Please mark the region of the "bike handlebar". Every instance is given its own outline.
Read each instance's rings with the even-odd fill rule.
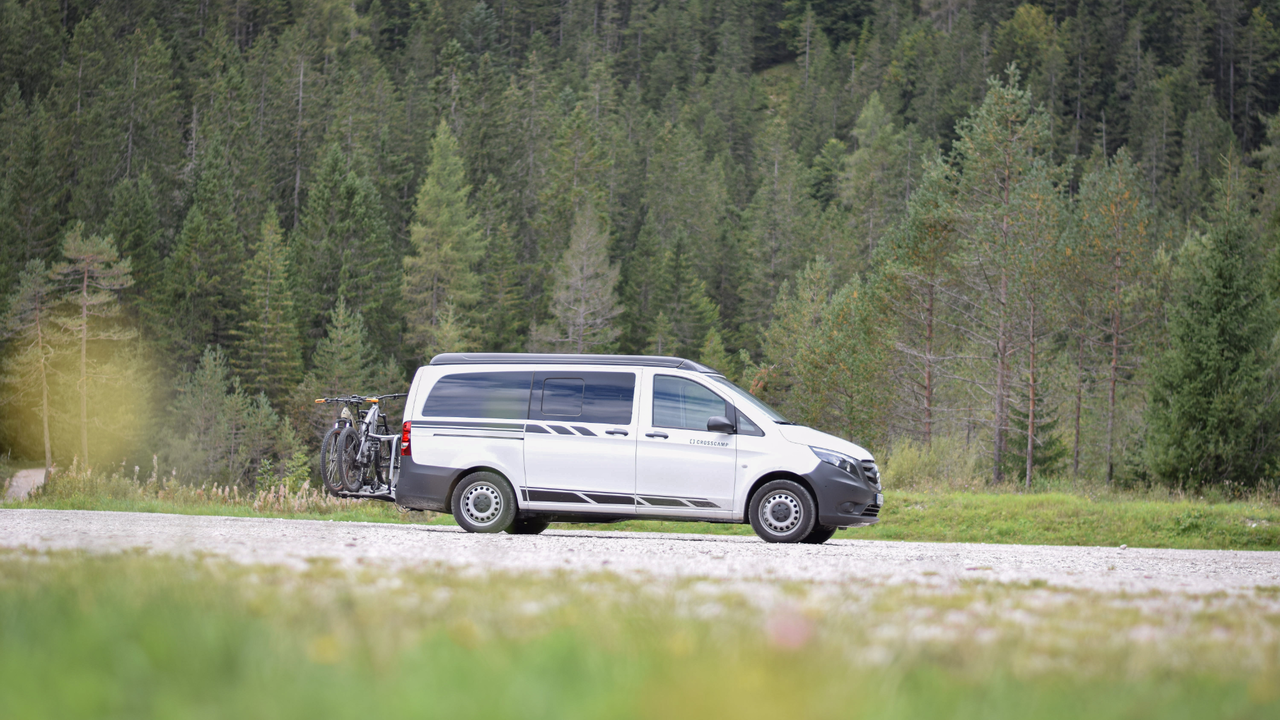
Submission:
[[[364,396],[354,395],[326,398],[317,398],[314,402],[318,404],[327,403],[333,403],[352,404],[357,405],[365,403],[377,403],[383,400],[407,397],[407,393],[395,393],[376,396]]]

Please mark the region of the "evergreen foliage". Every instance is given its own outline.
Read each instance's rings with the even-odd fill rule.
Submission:
[[[446,121],[440,120],[432,147],[431,162],[417,197],[410,237],[413,253],[404,258],[403,294],[408,328],[406,338],[421,349],[426,360],[438,353],[468,349],[474,341],[469,314],[480,300],[481,284],[474,267],[483,257],[486,243],[467,199],[472,188],[466,184],[464,162],[453,134]]]
[[[331,418],[312,417],[315,394],[389,391],[413,367],[446,350],[652,351],[707,359],[804,420],[863,441],[942,437],[982,448],[993,480],[1028,480],[1055,438],[1070,439],[1073,471],[1109,479],[1140,440],[1164,464],[1181,425],[1144,414],[1166,350],[1186,359],[1172,306],[1218,239],[1171,251],[1191,230],[1216,239],[1227,221],[1214,206],[1222,156],[1238,157],[1255,206],[1232,215],[1272,296],[1279,284],[1280,11],[1272,1],[1079,3],[720,0],[709,3],[518,4],[448,0],[425,2],[167,4],[93,0],[70,3],[6,2],[0,8],[0,290],[26,328],[38,270],[61,262],[64,236],[113,238],[135,284],[111,291],[125,312],[90,322],[103,332],[136,328],[140,342],[86,341],[91,417],[83,423],[76,344],[61,334],[42,346],[58,376],[47,401],[52,462],[84,454],[83,428],[96,459],[148,462],[145,423],[104,421],[125,382],[173,389],[199,364],[228,397],[231,377],[290,421],[307,444]],[[44,454],[34,417],[8,424],[1,448],[34,457]],[[10,377],[32,377],[31,338],[14,329],[4,356]],[[227,478],[251,484],[259,461],[216,451]],[[1274,480],[1261,429],[1257,455],[1232,483]],[[220,381],[204,359],[209,346],[230,354]],[[35,408],[34,381],[8,407]],[[1221,391],[1252,376],[1223,370]],[[73,305],[53,303],[52,314],[69,319]]]
[[[295,323],[289,260],[275,213],[268,213],[245,273],[247,292],[242,324],[237,337],[237,360],[234,365],[247,391],[253,394],[261,393],[274,402],[281,402],[300,380],[301,364],[300,347]]]
[[[76,365],[76,393],[79,399],[80,463],[89,466],[89,401],[92,383],[96,382],[100,374],[94,371],[95,362],[90,357],[90,344],[100,345],[106,342],[127,340],[135,336],[135,330],[115,322],[121,311],[119,295],[133,284],[129,258],[120,259],[112,238],[95,235],[85,236],[83,224],[77,223],[66,233],[60,253],[66,260],[54,266],[51,272],[65,291],[61,302],[70,307],[55,320],[76,347],[78,358]]]
[[[1239,177],[1230,176],[1221,185],[1212,224],[1206,233],[1191,236],[1179,254],[1182,289],[1177,293],[1168,324],[1169,347],[1154,369],[1148,411],[1147,464],[1155,480],[1190,491],[1209,484],[1251,488],[1270,470],[1277,453],[1278,413],[1273,388],[1271,341],[1276,330],[1273,305],[1255,271],[1257,249],[1250,227]]]
[[[531,333],[531,348],[540,351],[575,353],[601,353],[610,351],[619,331],[612,326],[612,321],[620,312],[614,295],[619,275],[616,264],[610,264],[606,251],[607,235],[593,207],[588,205],[576,213],[568,247],[555,271],[550,313],[553,319],[546,324],[536,327]]]

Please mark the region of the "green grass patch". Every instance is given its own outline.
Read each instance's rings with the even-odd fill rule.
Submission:
[[[1272,550],[1280,549],[1280,508],[1266,504],[1108,499],[1095,500],[1071,494],[1017,494],[888,492],[879,525],[838,535],[890,540],[1105,546],[1164,548]]]
[[[885,490],[886,502],[877,525],[840,531],[835,537],[911,541],[1144,547],[1151,548],[1280,550],[1280,506],[1267,502],[1215,502],[1211,500],[1150,498],[1137,495],[1052,492],[1027,493],[930,489]],[[387,502],[336,500],[308,487],[247,493],[215,487],[167,486],[126,477],[64,474],[30,500],[18,503],[0,503],[0,507],[129,511],[375,522],[453,524],[452,517],[433,513],[403,512]],[[674,521],[625,521],[607,524],[561,524],[555,528],[753,536],[749,525]]]
[[[1253,604],[1236,602],[1221,640],[1207,644],[1202,611],[1170,619],[1160,643],[1111,642],[1145,621],[1140,612],[1067,594],[1046,599],[1043,590],[977,588],[961,598],[914,595],[902,589],[856,588],[823,604],[802,597],[792,610],[760,609],[740,596],[685,584],[639,584],[613,576],[466,576],[445,571],[347,574],[320,563],[307,572],[129,555],[94,557],[0,553],[0,718],[235,718],[430,717],[491,718],[939,718],[1271,718],[1280,713],[1280,684],[1274,631],[1261,645],[1250,628],[1277,621]],[[1016,608],[1020,621],[1006,625],[1000,618]],[[963,608],[991,607],[987,616]]]

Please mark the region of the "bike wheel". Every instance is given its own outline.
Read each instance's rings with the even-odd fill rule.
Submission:
[[[343,489],[341,474],[338,461],[337,440],[341,430],[336,427],[329,430],[322,441],[320,457],[320,470],[323,487],[330,494],[336,496],[339,491]]]
[[[363,468],[358,467],[356,462],[360,444],[358,431],[353,427],[346,427],[338,437],[337,446],[338,462],[343,489],[349,492],[357,492],[363,487]]]

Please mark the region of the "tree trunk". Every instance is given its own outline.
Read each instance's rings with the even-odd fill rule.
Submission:
[[[1030,331],[1028,335],[1029,345],[1028,368],[1028,406],[1026,460],[1025,488],[1030,490],[1033,471],[1036,421],[1036,339],[1035,332],[1036,310],[1034,300],[1031,305]]]
[[[42,428],[45,457],[45,471],[47,480],[49,470],[52,466],[51,443],[49,421],[49,388],[47,368],[47,358],[45,354],[45,342],[43,330],[43,318],[38,310],[36,319],[37,347],[40,354],[40,378],[42,398],[41,411]]]
[[[82,456],[85,469],[89,467],[87,415],[87,350],[89,297],[88,292],[88,281],[89,273],[87,269],[83,272],[82,281],[82,304],[80,342],[80,377],[79,381],[80,401],[80,427]]]
[[[303,112],[303,92],[305,72],[305,63],[302,57],[299,57],[299,77],[297,102],[298,106],[297,120],[295,130],[295,184],[293,196],[293,205],[294,215],[293,230],[297,230],[299,226],[300,208],[301,168],[302,163],[301,156],[301,139]]]
[[[1007,373],[1008,352],[1006,308],[1007,290],[1007,276],[1002,270],[999,292],[999,317],[996,343],[997,365],[995,423],[993,449],[993,483],[998,484],[1003,481],[1002,463],[1005,440],[1007,405]]]
[[[131,177],[132,158],[134,143],[134,126],[136,114],[137,90],[137,71],[138,59],[135,58],[131,82],[131,89],[130,114],[127,133],[126,166],[125,171],[125,178]]]
[[[1084,371],[1083,365],[1084,361],[1084,337],[1079,335],[1078,340],[1077,369],[1074,422],[1074,440],[1072,472],[1074,476],[1078,476],[1079,470],[1081,443],[1081,424]]]
[[[930,282],[927,293],[926,318],[925,356],[925,385],[924,389],[925,401],[924,442],[927,447],[931,446],[933,419],[933,378],[932,355],[935,303],[935,286]]]
[[[1116,401],[1116,389],[1117,383],[1120,325],[1120,282],[1119,278],[1120,268],[1120,256],[1116,253],[1114,261],[1113,307],[1112,316],[1111,359],[1110,363],[1107,430],[1106,480],[1109,485],[1113,482],[1114,472],[1113,452],[1114,448],[1114,428]]]

